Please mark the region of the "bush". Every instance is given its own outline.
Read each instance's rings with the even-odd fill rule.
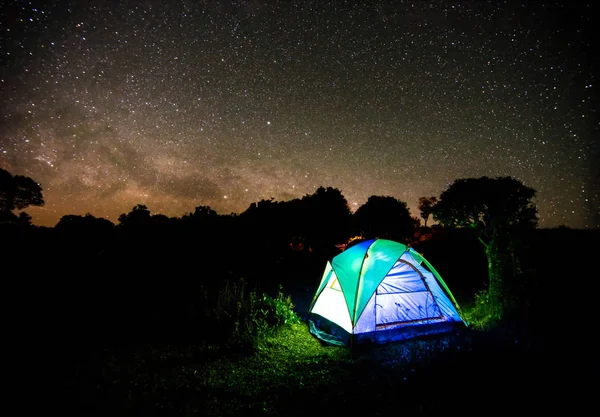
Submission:
[[[469,308],[465,308],[465,318],[471,327],[477,330],[485,330],[494,324],[496,320],[495,310],[490,302],[490,298],[488,290],[481,290],[476,293],[474,297],[474,305]]]
[[[205,315],[204,319],[212,324],[208,342],[226,347],[257,347],[265,337],[272,335],[283,326],[299,323],[300,319],[295,312],[291,297],[283,294],[280,287],[275,297],[265,293],[260,294],[255,290],[248,290],[246,282],[243,278],[237,281],[226,281],[224,285],[219,291],[215,299],[211,299],[210,294],[204,291]]]

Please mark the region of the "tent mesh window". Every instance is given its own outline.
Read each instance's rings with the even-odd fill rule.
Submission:
[[[375,295],[376,299],[375,303],[376,329],[382,330],[404,324],[414,324],[443,318],[441,310],[434,298],[422,273],[409,262],[399,259],[383,282],[377,288]],[[411,280],[407,281],[405,272],[409,269],[417,274],[411,273]],[[418,280],[413,279],[418,276]]]

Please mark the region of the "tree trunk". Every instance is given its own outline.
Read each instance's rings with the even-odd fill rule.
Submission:
[[[487,259],[489,284],[488,289],[488,300],[490,311],[494,318],[499,319],[502,315],[502,295],[503,289],[502,266],[502,261],[496,239],[491,240],[487,243],[480,239],[484,246]]]

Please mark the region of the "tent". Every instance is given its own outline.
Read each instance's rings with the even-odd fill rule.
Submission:
[[[309,310],[309,327],[312,334],[329,344],[347,344],[350,340],[376,342],[381,343],[450,331],[458,326],[467,326],[461,317],[459,306],[448,288],[436,270],[422,255],[406,245],[386,239],[372,239],[362,241],[346,249],[328,261]]]

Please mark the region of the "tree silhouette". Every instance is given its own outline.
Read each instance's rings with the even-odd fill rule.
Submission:
[[[85,216],[75,215],[63,215],[54,228],[57,238],[62,244],[64,248],[68,248],[70,252],[79,254],[83,253],[88,256],[95,255],[101,250],[107,247],[114,237],[115,231],[115,225],[107,219],[103,218],[96,218],[88,212]]]
[[[243,234],[253,241],[271,249],[272,250],[277,247],[285,247],[288,240],[286,236],[285,226],[288,222],[284,208],[284,203],[277,202],[272,198],[268,200],[264,199],[251,204],[240,216],[242,226]]]
[[[214,210],[209,206],[200,205],[200,206],[195,207],[194,213],[190,214],[193,218],[198,219],[208,219],[216,217],[217,215],[216,211]]]
[[[151,215],[150,211],[146,205],[138,204],[127,214],[123,213],[118,217],[119,225],[125,227],[132,226],[136,227],[139,226],[148,225],[150,222]]]
[[[347,241],[350,235],[350,230],[352,214],[347,201],[340,190],[336,188],[320,186],[313,195],[305,195],[297,205],[295,210],[302,225],[306,237],[306,241],[311,247],[326,251],[332,249],[337,244]],[[300,213],[297,212],[299,207]]]
[[[506,255],[514,257],[513,240],[519,230],[537,228],[537,207],[532,201],[536,194],[535,190],[510,177],[489,178],[484,176],[479,178],[458,179],[443,192],[433,210],[433,217],[443,225],[449,227],[463,227],[472,229],[483,246],[487,257],[489,281],[488,298],[497,318],[502,314],[501,306],[503,287],[503,268],[506,264]]]
[[[224,216],[220,216],[209,206],[202,205],[195,207],[194,213],[187,213],[181,217],[180,225],[182,238],[195,243],[197,247],[201,242],[214,244],[217,239],[221,239],[229,233],[224,228],[220,228]],[[204,247],[202,250],[206,250]]]
[[[42,206],[44,203],[41,186],[29,177],[18,175],[14,176],[4,169],[0,168],[0,219],[8,219],[19,222],[19,218],[13,215],[12,211],[16,209],[21,210],[30,206]],[[30,217],[29,220],[25,217],[21,217],[20,222],[29,223]]]
[[[75,215],[63,215],[54,228],[55,230],[69,236],[87,236],[92,239],[98,239],[98,235],[106,235],[111,233],[115,225],[110,220],[103,218],[98,218],[87,212],[85,216]]]
[[[252,203],[249,208],[239,216],[243,227],[244,233],[255,241],[260,241],[262,245],[268,245],[272,249],[276,247],[287,251],[294,244],[301,243],[305,248],[320,251],[330,251],[337,244],[347,240],[350,232],[351,214],[347,201],[339,189],[321,186],[312,194],[308,194],[299,199],[282,202],[275,201],[271,199]]]
[[[434,196],[430,197],[419,197],[418,209],[420,210],[420,216],[424,221],[424,227],[427,227],[427,223],[430,216],[433,210],[433,207],[437,201],[437,198]]]
[[[390,239],[406,243],[411,236],[416,225],[416,221],[412,217],[406,203],[390,196],[370,196],[366,203],[359,207],[354,214],[355,225],[364,238],[383,238]]]
[[[18,218],[18,223],[23,225],[27,225],[27,226],[31,225],[31,220],[32,218],[28,213],[24,212],[20,212]]]

